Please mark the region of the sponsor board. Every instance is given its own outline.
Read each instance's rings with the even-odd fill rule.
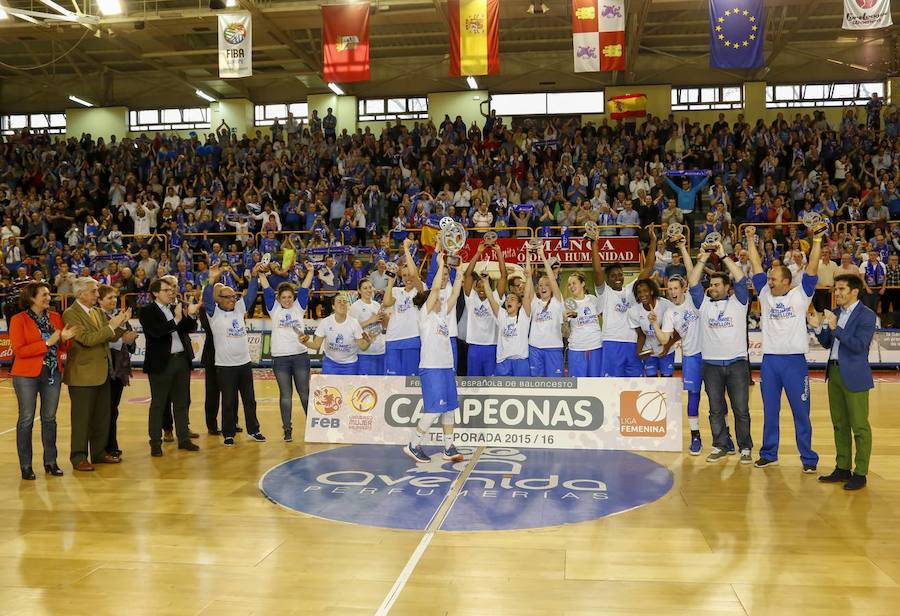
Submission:
[[[557,257],[563,265],[592,264],[592,240],[585,237],[576,237],[568,238],[568,245],[564,247],[562,237],[540,238],[547,258]],[[640,259],[639,239],[635,236],[605,236],[598,239],[600,256],[603,262],[639,263]],[[505,263],[524,264],[527,242],[533,238],[498,238],[497,245],[503,252]],[[464,261],[470,261],[482,239],[470,237],[459,254]],[[495,260],[490,252],[482,255],[482,260]]]
[[[585,378],[457,377],[460,406],[456,413],[456,443],[465,446],[505,446],[527,448],[681,451],[682,381],[674,378]],[[312,412],[307,416],[306,442],[373,444],[406,444],[424,411],[419,377],[355,377],[315,374],[311,379]],[[439,445],[443,437],[438,423],[425,440],[427,444]]]
[[[646,505],[664,496],[673,487],[672,473],[665,467],[641,455],[618,451],[572,451],[485,446],[440,528],[446,531],[505,530],[548,527],[591,520]],[[260,490],[269,500],[289,509],[327,519],[385,528],[425,530],[447,495],[452,482],[471,462],[446,463],[437,456],[428,464],[414,464],[398,447],[356,445],[327,450],[285,462],[269,470],[260,481]],[[461,447],[469,460],[475,451],[474,447]]]

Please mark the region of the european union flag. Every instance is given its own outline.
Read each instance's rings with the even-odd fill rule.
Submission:
[[[711,68],[736,69],[745,69],[761,67],[764,62],[763,50],[764,28],[764,0],[709,0],[711,44],[710,63]]]

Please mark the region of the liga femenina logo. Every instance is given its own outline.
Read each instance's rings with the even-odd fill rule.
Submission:
[[[665,437],[667,429],[667,401],[664,393],[657,391],[634,391],[628,390],[620,392],[620,435],[628,437]]]

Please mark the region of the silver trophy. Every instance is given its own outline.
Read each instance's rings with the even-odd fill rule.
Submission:
[[[456,222],[450,217],[445,216],[440,219],[439,224],[439,228],[442,230],[452,227]]]
[[[542,240],[539,238],[531,238],[526,241],[526,247],[527,251],[536,257],[539,254],[543,244]]]
[[[389,261],[386,265],[386,272],[392,277],[396,277],[397,273],[398,275],[399,268],[397,263],[393,261]]]
[[[572,298],[565,299],[564,305],[567,312],[577,312],[577,305],[576,300]]]
[[[721,233],[713,231],[707,234],[702,243],[701,249],[707,252],[715,252],[719,244],[721,244],[722,238]]]
[[[498,237],[496,232],[492,231],[489,231],[484,234],[483,239],[484,244],[488,246],[494,246],[496,243]]]
[[[461,224],[451,220],[451,222],[441,228],[438,236],[441,245],[448,256],[446,258],[446,264],[451,267],[456,267],[460,265],[461,260],[457,253],[465,246],[467,235],[467,231]]]
[[[824,235],[827,231],[828,227],[828,221],[819,212],[809,211],[802,216],[801,220],[812,236],[817,237]]]
[[[672,222],[668,224],[666,231],[666,241],[672,244],[677,244],[680,239],[684,238],[684,226],[680,223],[676,222]]]
[[[592,221],[586,221],[584,227],[584,235],[589,238],[593,240],[597,240],[600,234],[600,230],[599,226],[596,222]]]

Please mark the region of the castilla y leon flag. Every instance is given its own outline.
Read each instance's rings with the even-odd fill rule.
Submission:
[[[326,5],[321,6],[323,23],[323,79],[327,82],[345,83],[357,81],[366,81],[370,79],[369,40],[369,2],[357,4],[348,4]]]
[[[450,36],[450,74],[457,76],[472,76],[499,73],[499,0],[448,0],[448,13]]]
[[[608,99],[609,111],[610,117],[615,120],[620,119],[646,116],[646,108],[647,98],[645,94],[640,93],[616,96]]]
[[[572,17],[574,68],[575,72],[617,71],[625,69],[625,13],[624,0],[572,0]]]

